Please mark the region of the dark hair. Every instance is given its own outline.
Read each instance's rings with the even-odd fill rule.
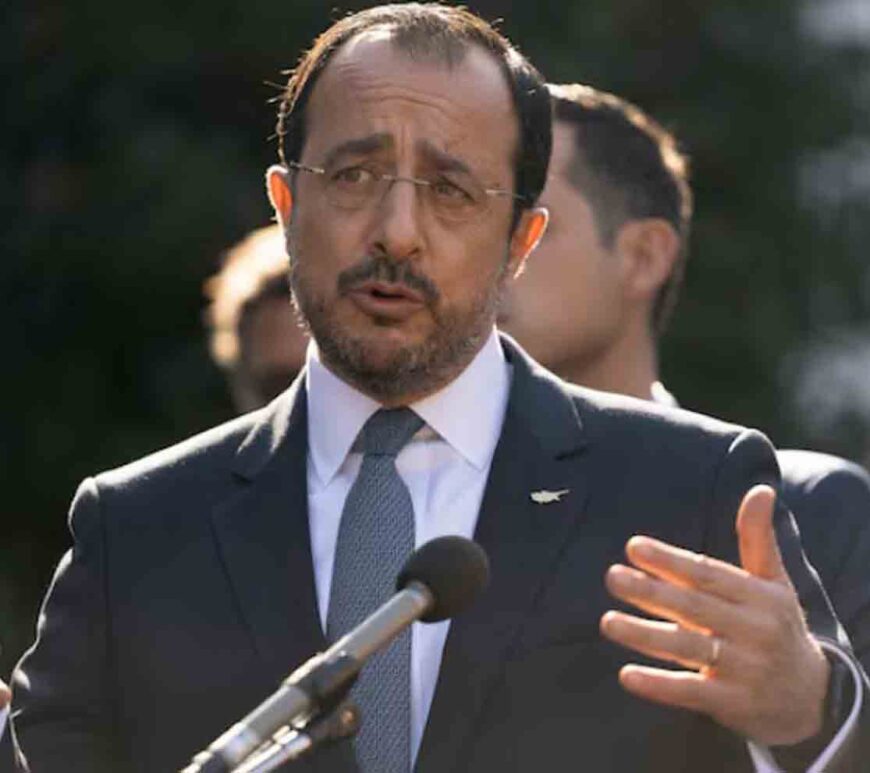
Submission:
[[[521,197],[514,209],[514,224],[521,210],[535,204],[545,183],[552,143],[551,106],[545,83],[533,65],[504,37],[485,21],[463,8],[430,3],[407,3],[378,6],[349,15],[335,23],[318,37],[291,73],[280,101],[277,128],[280,161],[299,160],[306,136],[306,106],[318,78],[333,55],[350,39],[365,32],[378,29],[390,30],[396,47],[411,57],[439,57],[449,68],[462,61],[466,49],[474,44],[489,52],[498,62],[510,87],[519,125],[519,141],[514,160],[514,191]]]
[[[669,222],[680,238],[681,245],[678,258],[667,280],[660,289],[654,304],[651,321],[653,333],[661,334],[675,305],[684,274],[693,204],[693,196],[688,180],[688,159],[680,150],[674,136],[638,107],[615,95],[581,84],[551,85],[550,89],[555,119],[570,124],[575,131],[576,153],[570,172],[570,180],[589,202],[602,242],[610,248],[619,229],[628,221],[645,218],[661,218]]]

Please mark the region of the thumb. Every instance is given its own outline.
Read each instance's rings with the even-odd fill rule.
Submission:
[[[751,574],[761,578],[775,580],[784,579],[788,582],[788,576],[782,560],[773,525],[773,518],[776,495],[773,489],[766,485],[756,485],[746,493],[739,508],[736,521],[741,563],[742,567]]]

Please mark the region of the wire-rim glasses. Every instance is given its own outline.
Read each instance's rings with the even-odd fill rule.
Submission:
[[[288,161],[286,167],[313,174],[320,180],[326,200],[338,208],[352,211],[372,208],[382,201],[393,184],[400,182],[410,183],[415,186],[422,201],[439,219],[453,223],[467,222],[484,216],[489,210],[491,202],[496,198],[509,198],[519,201],[526,200],[523,196],[501,188],[487,188],[468,174],[455,175],[439,172],[431,176],[417,177],[400,176],[380,171],[371,165],[361,164],[347,166],[331,170],[294,161]]]

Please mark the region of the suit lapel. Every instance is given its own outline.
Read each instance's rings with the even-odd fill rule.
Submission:
[[[304,382],[301,378],[266,411],[264,418],[250,433],[237,451],[234,472],[240,483],[240,493],[217,507],[213,514],[213,525],[227,574],[236,596],[241,615],[251,633],[256,650],[263,660],[270,679],[277,679],[324,647],[325,642],[317,615],[308,524],[306,455],[307,441],[307,417]]]
[[[264,664],[265,689],[275,689],[282,677],[327,646],[318,616],[308,522],[307,475],[307,413],[303,372],[289,390],[264,411],[264,417],[246,437],[236,454],[234,470],[241,488],[238,494],[215,509],[212,520],[220,552],[243,619],[250,632],[257,652]],[[318,754],[304,769],[321,773],[354,773],[358,770],[349,744],[341,743]]]
[[[417,762],[416,773],[432,773],[461,768],[464,749],[474,733],[489,690],[501,670],[530,607],[549,576],[585,505],[586,485],[582,462],[583,436],[574,404],[556,380],[525,357],[507,338],[502,341],[513,368],[511,393],[500,440],[495,451],[475,535],[490,556],[491,583],[484,595],[467,614],[453,621],[445,648],[437,687]],[[565,491],[561,498],[542,503],[534,502],[531,493]]]

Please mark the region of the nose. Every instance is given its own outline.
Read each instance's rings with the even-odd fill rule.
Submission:
[[[378,209],[378,220],[375,236],[375,248],[394,259],[403,260],[416,258],[422,249],[423,242],[420,203],[416,184],[407,180],[395,180],[387,189]]]

